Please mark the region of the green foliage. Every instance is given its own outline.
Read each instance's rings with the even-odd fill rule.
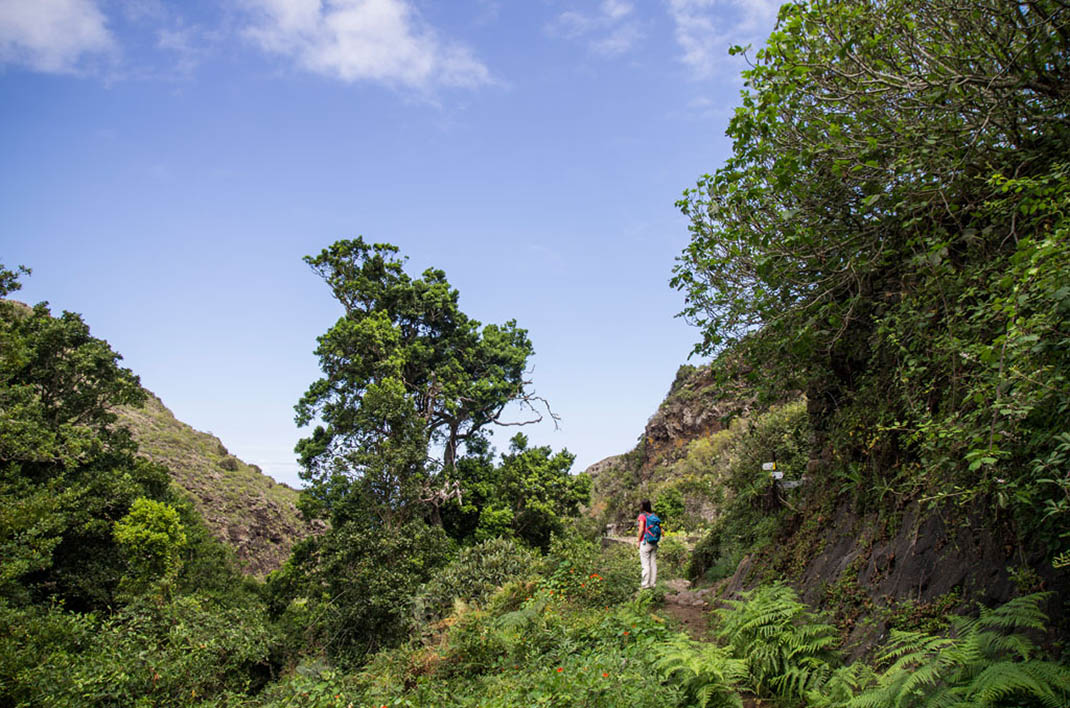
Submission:
[[[443,525],[451,537],[463,541],[481,541],[498,537],[513,537],[542,550],[548,548],[551,535],[563,533],[568,519],[578,516],[580,505],[588,503],[590,494],[590,478],[586,475],[569,475],[574,456],[566,451],[555,453],[547,446],[529,448],[525,435],[517,434],[510,440],[510,452],[502,456],[500,465],[494,464],[489,446],[485,440],[469,441],[469,454],[459,459],[452,477],[463,491],[460,503],[445,505],[441,510]]]
[[[745,660],[732,658],[728,649],[716,645],[696,642],[680,637],[671,643],[660,648],[657,666],[664,676],[681,684],[689,700],[696,703],[702,708],[728,706],[742,708],[744,703],[734,688],[746,678],[748,669]]]
[[[638,589],[640,577],[638,553],[632,545],[614,544],[603,551],[600,546],[576,536],[555,536],[548,554],[544,559],[540,568],[544,577],[541,587],[557,596],[586,607],[599,607],[619,604],[634,596]]]
[[[678,205],[691,221],[691,243],[679,260],[672,283],[686,295],[684,315],[702,329],[698,352],[713,353],[731,345],[733,358],[761,390],[805,390],[816,422],[816,445],[843,470],[852,468],[856,488],[1007,509],[1023,538],[1040,541],[1051,555],[1064,549],[1058,519],[1045,515],[1047,502],[1062,498],[1029,464],[1055,450],[1070,398],[1070,292],[1064,280],[1070,265],[1070,173],[1065,162],[1070,146],[1067,9],[1057,0],[1039,0],[1026,6],[982,0],[904,0],[876,1],[812,0],[783,5],[777,27],[745,76],[747,88],[728,129],[734,152],[722,168],[685,193]]]
[[[1063,530],[1057,534],[1064,549],[1052,559],[1053,568],[1062,568],[1070,566],[1070,547],[1066,547],[1070,540],[1070,475],[1070,433],[1063,433],[1055,436],[1055,446],[1045,459],[1035,459],[1032,464],[1034,474],[1040,485],[1048,485],[1054,494],[1044,501],[1045,507],[1044,520],[1053,524],[1054,528]]]
[[[851,706],[921,706],[954,705],[988,706],[1027,705],[1062,706],[1070,702],[1070,668],[1037,658],[1040,652],[1027,633],[1045,629],[1047,619],[1039,606],[1051,594],[1035,594],[1014,599],[995,609],[983,609],[977,618],[953,617],[951,636],[945,637],[916,632],[893,631],[890,644],[877,659],[889,665],[877,679],[877,685],[861,693],[847,704]]]
[[[11,293],[21,289],[22,285],[19,281],[20,274],[27,275],[31,273],[30,269],[23,266],[19,266],[13,271],[9,270],[0,262],[0,297],[5,297]]]
[[[379,515],[404,521],[429,503],[433,516],[448,497],[434,466],[428,464],[430,446],[437,443],[443,448],[442,469],[451,471],[462,447],[489,425],[498,423],[505,405],[515,401],[535,412],[536,397],[528,391],[524,371],[533,346],[515,322],[482,327],[458,309],[458,291],[450,287],[442,270],[428,269],[416,280],[404,272],[397,248],[388,244],[369,245],[361,239],[339,241],[306,262],[324,279],[346,312],[318,341],[317,353],[324,376],[312,384],[296,407],[298,425],[322,420],[310,436],[298,444],[310,509],[327,508],[338,523],[349,513],[344,504],[351,496],[359,497],[362,510],[371,502]]]
[[[691,558],[691,554],[685,542],[678,533],[663,533],[662,538],[658,545],[657,555],[658,577],[662,579],[669,579],[683,576],[688,568]]]
[[[677,487],[666,487],[655,496],[654,507],[665,531],[677,531],[684,529],[684,499],[681,490]]]
[[[469,604],[483,605],[497,589],[511,580],[524,579],[532,573],[536,563],[537,554],[509,539],[501,538],[487,541],[463,550],[451,562],[435,571],[431,578],[424,586],[417,600],[417,606],[430,616],[443,616],[452,607],[455,600],[461,600]]]
[[[0,605],[0,652],[4,656],[0,693],[7,705],[137,705],[184,706],[228,694],[240,694],[257,690],[271,675],[270,657],[273,638],[262,612],[254,608],[220,607],[217,600],[187,595],[162,605],[153,602],[131,604],[108,618],[63,612],[60,608],[18,610]]]
[[[688,573],[693,580],[703,577],[713,581],[731,575],[744,555],[769,545],[781,529],[786,510],[780,502],[788,493],[774,490],[769,473],[762,470],[762,464],[775,459],[778,469],[785,472],[786,478],[800,478],[805,471],[808,454],[808,442],[811,432],[804,399],[771,408],[750,418],[734,421],[730,428],[713,436],[709,444],[695,447],[707,464],[709,484],[722,490],[723,498],[719,516],[692,553]],[[690,464],[691,454],[683,463]]]
[[[824,684],[807,691],[806,701],[808,705],[814,708],[841,708],[849,703],[856,695],[876,684],[876,671],[866,663],[856,662],[849,665],[840,667],[834,670]]]
[[[395,646],[406,639],[413,627],[413,601],[421,586],[429,580],[434,570],[449,559],[451,544],[440,528],[415,520],[399,527],[381,523],[378,518],[370,515],[362,519],[353,519],[322,536],[308,539],[297,547],[293,556],[280,571],[269,576],[268,587],[272,612],[291,630],[299,629],[314,647],[321,647],[332,660],[343,666],[355,664],[381,648]]]
[[[773,584],[742,594],[742,600],[727,600],[725,608],[714,610],[719,622],[715,636],[727,642],[733,655],[746,661],[747,684],[760,696],[770,690],[784,697],[803,697],[808,690],[824,683],[836,658],[834,648],[840,641],[835,626],[822,623],[806,609],[792,589],[780,584]]]
[[[114,520],[125,515],[136,498],[167,499],[170,495],[166,470],[135,457],[135,448],[127,431],[116,426],[116,406],[139,404],[145,396],[135,375],[118,365],[120,358],[104,341],[91,337],[88,326],[74,313],[52,317],[45,303],[31,310],[7,301],[0,303],[0,554],[4,559],[0,573],[0,594],[24,604],[54,596],[65,600],[72,609],[106,608],[112,601],[123,565],[112,533]]]
[[[128,573],[124,575],[121,587],[127,593],[138,594],[155,585],[169,587],[177,577],[182,563],[182,552],[188,541],[177,511],[167,504],[144,498],[137,498],[124,517],[115,523],[114,536],[120,552],[128,566]]]
[[[665,621],[651,613],[649,598],[634,599],[611,608],[591,609],[547,589],[534,590],[531,584],[513,583],[499,591],[486,605],[487,609],[476,609],[458,602],[452,615],[434,626],[441,633],[422,642],[379,653],[357,676],[358,693],[350,692],[336,677],[329,685],[356,705],[431,705],[508,707],[520,705],[573,706],[652,706],[677,705],[682,697],[677,686],[656,680],[656,648],[676,635],[667,629]],[[298,695],[297,705],[331,705],[329,697],[324,703],[303,703]],[[300,683],[312,695],[311,683]],[[320,689],[321,697],[334,694]]]
[[[362,688],[354,678],[343,673],[318,664],[299,666],[297,672],[270,685],[258,696],[255,705],[268,707],[305,708],[341,708],[353,705],[362,705],[356,701],[362,700],[363,694]]]

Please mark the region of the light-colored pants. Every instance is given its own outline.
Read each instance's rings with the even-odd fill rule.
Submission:
[[[639,548],[639,553],[642,571],[640,589],[655,587],[657,572],[657,545],[643,541]]]

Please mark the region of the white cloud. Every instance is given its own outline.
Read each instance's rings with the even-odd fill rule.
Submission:
[[[618,20],[626,16],[632,12],[634,8],[630,3],[623,0],[603,0],[601,7],[601,11],[603,15],[614,20]]]
[[[681,61],[688,66],[697,78],[708,78],[716,74],[721,66],[730,66],[733,74],[738,70],[738,65],[729,61],[728,48],[733,45],[761,44],[772,30],[781,0],[667,0],[670,15],[674,23],[676,40],[682,50]]]
[[[628,18],[634,11],[633,3],[622,0],[603,0],[595,11],[587,12],[569,10],[562,12],[547,28],[548,32],[571,39],[585,39],[591,51],[604,56],[612,56],[625,53],[630,50],[644,37],[637,23]]]
[[[201,62],[206,52],[199,44],[198,31],[192,28],[178,27],[172,29],[165,28],[157,31],[157,38],[156,47],[169,53],[173,56],[172,66],[178,77],[190,77]]]
[[[77,71],[86,55],[106,54],[115,50],[115,44],[102,13],[93,0],[0,0],[0,62],[21,64],[38,71],[52,73],[69,73]]]
[[[255,20],[244,32],[265,51],[291,57],[306,70],[347,81],[372,81],[423,89],[439,85],[473,87],[492,82],[489,70],[463,45],[445,42],[424,22],[408,0],[243,0],[255,15]]]
[[[592,41],[591,46],[592,50],[601,55],[612,56],[625,53],[638,43],[643,36],[636,25],[627,24],[616,28],[608,35],[600,39]]]

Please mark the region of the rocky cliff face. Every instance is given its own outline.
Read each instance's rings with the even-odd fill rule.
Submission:
[[[642,466],[647,475],[656,466],[674,457],[693,440],[709,436],[723,429],[732,417],[746,415],[754,405],[753,397],[739,384],[717,382],[709,366],[693,367],[684,365],[680,368],[666,398],[648,421],[644,431],[642,450]]]
[[[295,542],[322,529],[322,522],[308,523],[302,519],[296,506],[298,492],[262,473],[258,467],[245,463],[229,453],[220,440],[211,434],[198,431],[177,419],[152,393],[143,408],[126,408],[119,411],[121,423],[129,427],[139,446],[140,454],[168,468],[175,483],[189,494],[208,526],[218,538],[233,548],[244,572],[261,577],[282,565]]]
[[[625,528],[634,518],[640,497],[646,495],[654,499],[663,483],[671,476],[673,464],[686,455],[690,443],[711,436],[724,429],[732,418],[746,415],[754,404],[753,396],[739,384],[718,382],[709,366],[680,366],[665,399],[649,419],[638,444],[632,451],[606,458],[588,467],[584,472],[591,477],[594,489],[592,511],[603,516],[605,523]],[[684,499],[689,515],[710,520],[715,512],[706,499],[693,496]]]

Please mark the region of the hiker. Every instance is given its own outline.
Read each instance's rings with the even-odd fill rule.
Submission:
[[[660,518],[653,512],[650,500],[642,500],[641,505],[641,511],[637,519],[638,527],[638,544],[641,566],[641,580],[640,589],[655,588],[657,569],[656,559],[658,544],[661,537]]]

